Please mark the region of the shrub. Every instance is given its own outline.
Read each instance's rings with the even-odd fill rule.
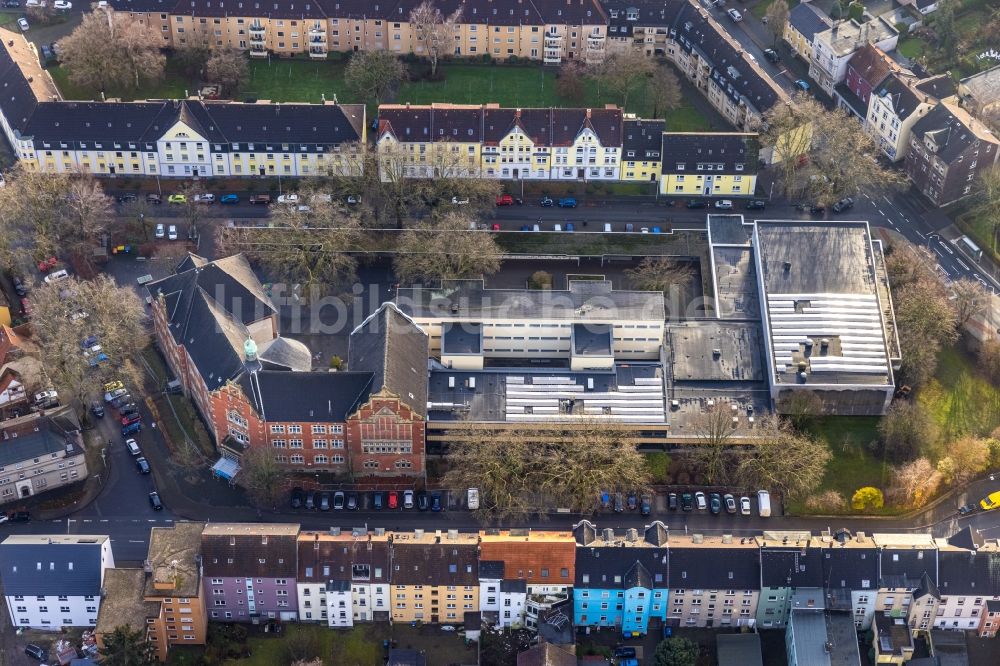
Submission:
[[[842,494],[834,490],[827,490],[811,496],[806,500],[805,504],[810,510],[817,511],[831,510],[836,511],[842,510],[846,504],[845,499]]]
[[[528,281],[528,285],[529,289],[552,289],[553,283],[553,279],[550,273],[543,271],[537,271],[532,274]]]
[[[869,486],[858,489],[854,494],[852,498],[852,508],[857,511],[863,511],[871,509],[881,509],[884,505],[884,497],[882,491],[874,487]]]

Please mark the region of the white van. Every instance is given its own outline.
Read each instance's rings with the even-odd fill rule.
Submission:
[[[609,223],[605,223],[604,226],[604,233],[608,233],[612,232],[612,225]]]
[[[141,451],[137,443],[134,439],[129,438],[125,441],[126,446],[130,453],[134,456],[141,456]]]
[[[758,510],[760,517],[769,517],[771,514],[771,505],[768,491],[764,490],[760,490],[757,492]]]
[[[52,273],[48,275],[44,278],[44,281],[49,284],[60,282],[65,280],[70,277],[66,270],[60,270]]]
[[[553,230],[556,232],[560,232],[562,231],[562,227],[561,224],[557,223],[553,225],[555,226],[554,227]]]
[[[477,488],[468,488],[467,493],[467,506],[469,510],[477,510],[480,504],[479,497],[479,492]]]

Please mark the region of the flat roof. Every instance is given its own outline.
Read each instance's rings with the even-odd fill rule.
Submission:
[[[871,236],[867,222],[843,222],[823,223],[767,220],[755,222],[756,267],[763,290],[761,296],[772,357],[770,363],[776,384],[892,386],[892,379],[887,352],[885,322],[889,307],[881,301],[877,283],[878,277]]]
[[[880,613],[875,613],[875,623],[877,628],[879,649],[881,653],[900,655],[904,648],[912,646],[912,638],[905,618],[886,617]]]
[[[430,369],[428,417],[431,421],[511,422],[547,422],[588,419],[617,421],[628,423],[665,423],[663,369],[658,362],[631,362],[617,365],[612,371],[572,371],[567,368],[540,369],[527,367],[495,368],[471,372],[462,372],[438,367]]]
[[[714,282],[717,309],[716,314],[720,319],[760,319],[760,303],[753,247],[720,246],[712,246],[711,255],[714,266]]]
[[[442,354],[482,354],[482,324],[477,322],[450,322],[443,325],[442,330]]]
[[[717,657],[719,666],[763,666],[760,636],[756,633],[740,634],[721,634],[716,635]]]
[[[613,356],[613,326],[609,324],[574,324],[572,328],[573,355],[582,356]]]
[[[109,568],[105,574],[102,599],[98,615],[95,631],[101,634],[112,633],[118,626],[129,626],[132,630],[145,630],[146,618],[159,616],[160,606],[159,602],[148,602],[143,599],[143,591],[145,576],[143,569],[120,568]]]
[[[158,596],[171,597],[197,597],[200,592],[200,568],[201,536],[206,523],[179,521],[168,527],[151,527],[147,561],[153,572],[145,581],[144,594],[148,597]],[[170,584],[175,586],[170,588],[157,586]]]
[[[672,376],[673,382],[694,381],[751,381],[758,382],[766,380],[761,355],[763,343],[759,324],[751,323],[713,321],[709,322],[693,322],[670,327],[670,337]]]
[[[483,280],[443,280],[441,288],[410,287],[397,289],[395,303],[403,312],[417,320],[438,319],[461,321],[488,322],[498,320],[565,320],[610,323],[624,321],[665,321],[665,306],[662,292],[614,290],[610,281],[598,280],[571,280],[567,290],[486,289]]]

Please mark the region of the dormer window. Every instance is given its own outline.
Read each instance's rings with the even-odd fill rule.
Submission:
[[[637,21],[639,17],[639,10],[636,8],[628,8],[626,11],[626,20],[631,21]]]
[[[740,163],[736,163],[738,164],[735,164],[735,170],[738,171],[743,171],[744,169],[744,164]]]

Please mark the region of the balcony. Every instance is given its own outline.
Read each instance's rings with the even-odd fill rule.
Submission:
[[[310,36],[322,35],[325,36],[325,30],[321,25],[316,25],[311,28],[309,32]]]
[[[564,39],[564,35],[560,33],[553,33],[545,33],[544,38],[544,43],[545,47],[561,46]]]
[[[328,53],[325,47],[311,46],[310,45],[309,54],[310,59],[314,59],[318,60],[327,58]]]
[[[263,44],[265,41],[265,36],[263,32],[255,33],[251,32],[249,40],[251,44]]]
[[[251,58],[267,58],[268,54],[267,50],[261,46],[254,46],[249,49],[249,54]]]
[[[311,45],[326,44],[326,35],[310,35],[309,42]]]

